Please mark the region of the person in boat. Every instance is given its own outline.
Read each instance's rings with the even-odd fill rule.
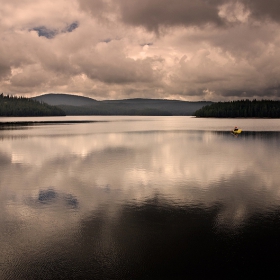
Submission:
[[[238,127],[235,126],[234,130],[232,131],[238,131]]]

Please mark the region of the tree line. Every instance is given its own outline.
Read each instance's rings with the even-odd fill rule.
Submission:
[[[60,108],[43,103],[38,101],[23,97],[19,97],[7,95],[2,94],[0,96],[0,116],[11,117],[35,116],[65,116],[65,112]]]
[[[264,100],[253,100],[251,101],[247,99],[246,100],[242,100],[226,102],[220,102],[214,103],[210,105],[205,106],[195,112],[193,116],[200,117],[206,117],[227,118],[234,118],[238,117],[243,118],[280,118],[280,101]]]

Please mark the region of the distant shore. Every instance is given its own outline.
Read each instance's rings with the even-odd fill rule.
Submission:
[[[88,120],[67,120],[63,121],[16,121],[6,122],[8,121],[2,122],[0,120],[0,126],[13,125],[25,125],[48,124],[67,124],[84,123],[91,123],[102,122],[106,122],[108,121],[104,121]]]

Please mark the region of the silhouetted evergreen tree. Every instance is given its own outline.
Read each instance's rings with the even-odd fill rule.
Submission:
[[[65,116],[65,112],[60,108],[46,104],[47,103],[41,103],[38,101],[27,98],[22,97],[18,97],[7,95],[6,96],[2,93],[0,96],[0,116],[14,117],[15,116]]]
[[[248,100],[242,100],[226,102],[219,102],[211,104],[212,105],[205,106],[195,112],[193,116],[200,117],[207,117],[228,118],[233,118],[237,117],[244,118],[280,118],[280,101],[264,100],[259,101],[255,100],[251,101],[247,99]]]

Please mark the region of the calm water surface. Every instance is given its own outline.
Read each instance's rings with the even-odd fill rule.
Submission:
[[[279,270],[280,244],[280,120],[258,119],[201,119],[186,117],[62,117],[56,118],[0,118],[0,279],[203,279],[226,279],[239,278],[254,279],[261,276],[270,279]],[[236,138],[228,132],[236,125],[243,129],[243,133]],[[66,123],[72,121],[90,120],[94,122],[82,123]],[[49,123],[55,120],[67,122],[57,124]],[[19,124],[18,121],[37,122]]]

